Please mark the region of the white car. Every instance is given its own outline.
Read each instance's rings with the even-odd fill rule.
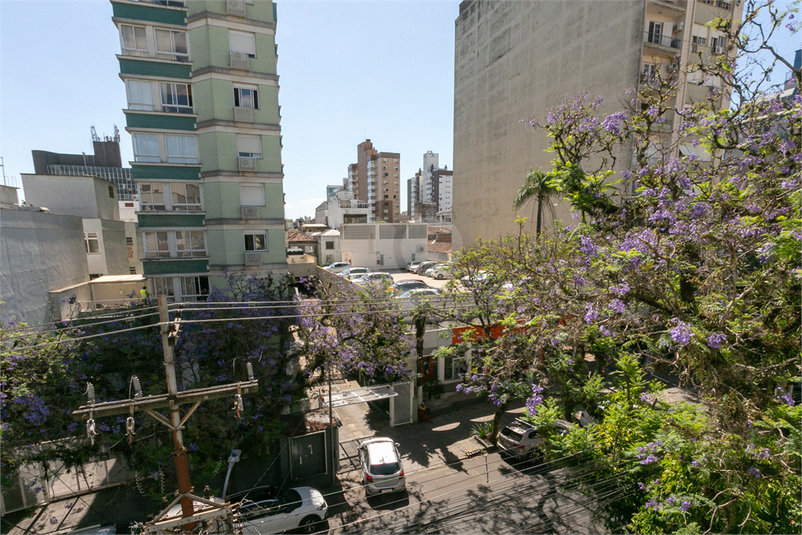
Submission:
[[[270,486],[256,488],[229,496],[229,501],[236,506],[235,528],[248,535],[265,534],[277,534],[292,530],[300,530],[307,533],[327,530],[326,520],[328,506],[324,497],[319,491],[311,487],[299,487],[280,489]]]
[[[372,438],[361,443],[358,449],[363,476],[364,487],[368,496],[386,493],[400,492],[405,490],[405,480],[404,469],[397,448],[398,444],[389,438]]]
[[[339,273],[339,277],[340,276],[344,278],[349,278],[350,275],[358,275],[370,273],[372,271],[366,267],[349,267]]]
[[[323,269],[332,273],[339,273],[351,267],[351,264],[347,262],[336,262],[322,268]]]
[[[357,280],[356,282],[362,285],[369,283],[383,283],[388,285],[393,283],[393,279],[391,274],[386,272],[371,272]]]
[[[415,273],[416,270],[419,265],[422,261],[411,261],[413,262],[408,263],[406,268],[408,272],[413,273]]]
[[[430,272],[427,272],[427,275],[432,277],[438,280],[448,279],[453,277],[453,267],[449,264],[439,264],[433,268],[431,268]]]

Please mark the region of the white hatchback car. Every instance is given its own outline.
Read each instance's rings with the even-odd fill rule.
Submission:
[[[324,497],[319,491],[311,487],[299,487],[280,489],[270,486],[256,488],[229,496],[229,501],[237,506],[239,517],[235,526],[243,534],[249,535],[264,534],[276,534],[292,530],[299,530],[309,534],[327,529],[326,520],[328,506]]]
[[[374,438],[363,441],[358,448],[365,489],[368,496],[385,493],[401,492],[405,490],[405,478],[403,465],[395,442],[389,438]]]

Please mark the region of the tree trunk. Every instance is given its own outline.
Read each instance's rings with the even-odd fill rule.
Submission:
[[[498,406],[494,414],[493,423],[493,428],[490,437],[490,441],[495,444],[498,438],[498,434],[500,430],[500,419],[502,415],[506,412],[507,408],[507,401]]]

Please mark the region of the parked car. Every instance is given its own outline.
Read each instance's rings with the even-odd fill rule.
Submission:
[[[366,273],[362,273],[350,274],[346,275],[344,278],[351,281],[352,282],[356,283],[371,273],[367,272]]]
[[[414,298],[421,298],[440,295],[440,290],[436,288],[415,288],[404,291],[398,293],[395,297],[399,299]]]
[[[262,486],[243,492],[232,494],[229,499],[239,516],[236,527],[244,534],[276,534],[291,530],[301,530],[309,534],[327,529],[325,522],[328,511],[328,506],[322,494],[312,487],[298,487],[281,489],[271,486]]]
[[[408,272],[413,273],[414,273],[419,265],[420,265],[421,261],[413,261],[408,263],[406,268]]]
[[[574,426],[567,421],[558,419],[552,425],[537,427],[517,417],[511,424],[503,428],[499,434],[497,444],[501,453],[521,458],[538,455],[545,436],[554,432],[565,434]]]
[[[349,267],[340,272],[339,276],[346,278],[350,275],[365,274],[372,272],[369,268],[365,267]]]
[[[448,279],[453,278],[453,266],[450,264],[439,264],[431,268],[431,273],[428,275],[438,280]]]
[[[356,281],[359,284],[376,283],[378,282],[388,284],[392,284],[393,280],[392,275],[386,272],[371,272],[362,277]]]
[[[350,268],[351,264],[347,262],[336,262],[322,268],[323,269],[332,273],[339,273],[346,269]]]
[[[390,287],[391,290],[395,292],[401,292],[415,288],[429,288],[429,286],[423,281],[419,279],[405,279],[394,282]]]
[[[398,444],[389,438],[372,438],[361,443],[358,449],[365,490],[368,496],[384,493],[400,492],[405,490],[405,476],[402,462],[397,448]]]
[[[424,261],[419,264],[415,272],[416,273],[420,275],[421,275],[428,269],[435,266],[438,263],[435,261]]]

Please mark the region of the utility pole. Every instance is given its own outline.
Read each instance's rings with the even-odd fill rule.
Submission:
[[[220,510],[226,508],[211,500],[192,494],[192,490],[182,432],[188,419],[204,400],[236,396],[239,403],[241,394],[256,392],[258,388],[258,381],[254,379],[249,366],[249,381],[231,384],[178,392],[173,349],[178,333],[179,320],[171,323],[165,295],[159,295],[158,301],[165,370],[167,382],[167,395],[140,396],[133,399],[98,403],[92,402],[73,411],[73,419],[79,421],[88,418],[94,431],[94,416],[102,417],[131,413],[135,410],[141,410],[170,429],[173,435],[174,449],[173,457],[178,485],[178,497],[163,510],[144,530],[149,533],[172,533],[176,527],[191,531],[198,521],[211,519],[220,515]],[[169,509],[180,499],[182,514],[182,520],[161,520]],[[211,507],[213,511],[205,510],[195,514],[193,500]],[[192,403],[191,407],[182,418],[180,410],[180,405]],[[170,412],[170,419],[155,410],[168,408]]]

